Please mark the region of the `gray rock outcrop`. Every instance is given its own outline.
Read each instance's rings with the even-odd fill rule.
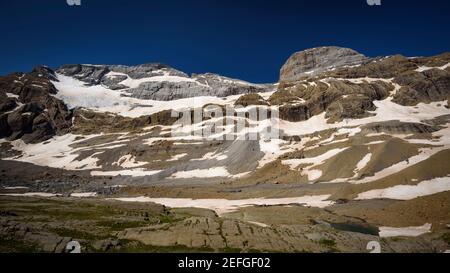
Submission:
[[[172,68],[166,65],[157,63],[152,63],[148,64],[144,64],[135,66],[113,65],[101,65],[79,64],[73,64],[65,65],[56,70],[56,72],[63,75],[72,77],[84,82],[88,85],[95,85],[102,84],[110,88],[112,87],[116,89],[123,89],[127,88],[127,86],[122,86],[122,88],[117,88],[116,85],[129,77],[133,79],[140,79],[164,75],[184,77],[188,77],[187,74]],[[111,72],[119,73],[111,77],[105,76]]]
[[[333,80],[326,84],[317,80],[314,84],[306,85],[298,85],[292,88],[281,89],[272,95],[269,100],[272,105],[280,105],[280,118],[293,122],[306,120],[315,115],[325,112],[329,122],[334,122],[341,121],[348,118],[361,118],[370,115],[367,111],[372,111],[376,109],[373,100],[380,100],[386,98],[389,94],[394,89],[393,85],[380,81],[376,81],[369,83],[354,84],[348,81],[343,81]]]
[[[351,66],[358,65],[368,60],[368,58],[352,49],[339,47],[329,46],[331,47],[321,47],[309,49],[295,53],[291,56],[283,66],[280,73],[280,82],[290,82],[297,81],[304,77],[308,77],[315,76],[323,72],[345,66]]]
[[[146,64],[135,66],[111,65],[64,65],[56,71],[63,75],[72,77],[82,81],[89,85],[102,85],[114,90],[123,90],[131,97],[149,100],[169,101],[170,100],[203,96],[216,96],[223,97],[227,96],[260,92],[267,92],[275,89],[274,85],[268,84],[253,84],[238,80],[225,77],[210,73],[202,74],[193,74],[191,78],[188,75],[169,66],[155,63],[156,64]],[[127,79],[136,80],[143,80],[136,86],[128,86],[122,83]]]
[[[428,103],[435,101],[444,101],[450,97],[450,74],[446,70],[436,69],[431,69],[423,72],[419,72],[411,71],[400,74],[394,81],[402,86],[402,87],[394,97],[394,102],[404,105],[415,105],[421,102]]]
[[[50,80],[56,80],[54,73],[48,67],[37,67],[31,73],[25,74],[16,73],[0,78],[0,137],[6,137],[12,140],[21,139],[28,143],[35,143],[44,141],[58,134],[62,134],[66,133],[70,130],[72,114],[64,103],[53,96],[57,91]]]
[[[270,91],[274,89],[274,85],[261,85],[251,84],[213,74],[204,74],[200,75],[193,75],[193,82],[189,77],[184,81],[171,82],[167,81],[151,81],[142,83],[139,87],[126,90],[130,95],[132,97],[142,99],[166,101],[177,99],[189,98],[203,96],[213,96],[224,97],[234,95],[264,92]]]

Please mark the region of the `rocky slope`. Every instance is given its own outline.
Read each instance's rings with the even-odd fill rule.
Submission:
[[[61,135],[69,132],[72,125],[71,119],[72,114],[64,103],[53,96],[58,92],[50,80],[56,80],[54,72],[48,68],[44,67],[38,67],[29,74],[17,73],[4,77],[0,77],[0,137],[6,137],[11,140],[22,139],[28,143],[35,143],[45,141],[56,135]]]
[[[316,75],[305,78],[304,74],[286,77],[286,70],[295,70],[296,66],[304,67],[300,64],[296,64],[295,59],[288,61],[281,71],[281,80],[278,90],[270,99],[272,105],[282,105],[280,109],[285,119],[292,121],[306,120],[315,115],[325,112],[329,122],[334,122],[349,118],[359,118],[368,116],[370,111],[375,110],[373,102],[391,97],[393,102],[406,106],[412,106],[422,103],[440,102],[448,100],[450,93],[450,76],[448,66],[450,59],[449,53],[429,58],[408,58],[398,55],[362,62],[353,67],[334,65],[332,69],[329,68]],[[317,64],[318,69],[321,70],[322,64]],[[328,55],[324,58],[328,60]]]
[[[150,100],[160,100],[164,101],[202,96],[215,96],[222,97],[241,94],[261,92],[267,92],[274,88],[272,85],[264,85],[254,84],[209,73],[205,74],[195,74],[190,77],[186,74],[182,72],[165,65],[159,64],[145,64],[131,67],[111,65],[112,66],[100,65],[67,65],[58,69],[57,72],[63,75],[72,77],[82,81],[90,85],[102,85],[112,90],[126,90],[127,95],[134,98]]]

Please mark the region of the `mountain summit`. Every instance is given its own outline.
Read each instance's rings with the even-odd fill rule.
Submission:
[[[327,47],[317,47],[294,53],[281,68],[280,77],[280,82],[288,82],[297,80],[303,77],[304,78],[318,75],[323,72],[346,66],[353,66],[362,64],[365,61],[370,59],[352,49],[333,46],[329,46]]]

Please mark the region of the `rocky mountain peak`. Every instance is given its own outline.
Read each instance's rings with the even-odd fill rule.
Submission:
[[[38,77],[43,77],[50,80],[57,81],[57,79],[54,71],[47,66],[43,65],[39,65],[34,68],[31,73],[32,74],[36,75]]]
[[[103,65],[81,64],[70,64],[61,66],[56,72],[63,75],[75,78],[84,82],[89,85],[94,85],[103,84],[112,87],[115,89],[122,89],[126,86],[119,86],[117,83],[129,77],[133,79],[140,79],[158,76],[170,76],[189,77],[186,73],[177,70],[167,65],[159,63],[148,63],[134,66],[118,65]],[[111,71],[115,80],[111,81],[111,77],[107,76]]]
[[[280,74],[280,82],[291,82],[296,81],[302,78],[314,76],[325,71],[341,67],[358,65],[369,59],[367,57],[350,48],[346,48],[333,46],[329,46],[325,47],[317,47],[294,53],[287,61],[282,68]]]
[[[72,114],[68,109],[64,102],[55,97],[58,91],[51,82],[57,80],[54,72],[49,68],[45,66],[38,66],[29,73],[14,73],[0,78],[0,137],[8,138],[10,140],[22,139],[25,143],[38,143],[49,139],[58,134],[65,134],[70,131]]]
[[[211,73],[189,75],[183,72],[161,63],[149,63],[135,66],[115,65],[88,65],[84,64],[64,65],[56,71],[59,74],[82,81],[85,85],[92,86],[102,86],[112,90],[119,90],[124,92],[128,96],[140,99],[166,101],[178,99],[202,96],[216,96],[223,97],[231,95],[270,91],[274,89],[274,85],[253,84],[240,80],[230,78]]]

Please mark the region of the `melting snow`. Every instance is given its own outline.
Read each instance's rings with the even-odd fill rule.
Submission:
[[[281,164],[289,165],[292,170],[296,170],[300,165],[305,164],[313,164],[303,169],[302,175],[307,175],[309,181],[312,181],[318,179],[322,176],[322,170],[314,170],[313,168],[322,164],[327,160],[348,149],[348,148],[333,149],[326,152],[316,157],[310,158],[297,159],[283,160]]]
[[[443,177],[441,178],[437,178],[419,183],[418,185],[399,185],[392,187],[384,189],[378,189],[360,193],[356,199],[358,200],[373,199],[388,199],[405,200],[409,200],[420,197],[425,196],[436,194],[441,192],[450,191],[450,177]]]
[[[367,165],[370,161],[372,157],[372,154],[370,153],[366,155],[362,160],[358,162],[355,170],[356,173],[363,169],[363,168],[367,166]]]
[[[19,95],[14,94],[10,93],[6,93],[7,97],[12,98],[14,98],[18,99],[19,97]]]
[[[129,176],[136,177],[151,176],[157,174],[161,172],[161,170],[146,170],[142,168],[138,168],[134,169],[116,171],[92,171],[91,174],[93,176]]]
[[[379,230],[380,230],[379,235],[381,237],[397,237],[401,236],[412,237],[416,237],[431,232],[432,225],[428,223],[422,226],[412,227],[397,228],[391,227],[380,227]]]
[[[262,227],[269,227],[269,225],[263,223],[252,221],[247,221],[248,223],[256,225]]]
[[[386,141],[375,141],[367,143],[364,145],[375,145],[384,143]]]
[[[444,70],[450,66],[450,63],[447,63],[446,65],[439,67],[435,67],[421,66],[417,69],[414,71],[418,72],[422,72],[433,69],[439,69]]]
[[[120,84],[127,86],[131,88],[136,88],[140,86],[142,84],[148,82],[173,82],[171,83],[188,82],[195,83],[195,84],[207,87],[209,87],[191,78],[184,77],[178,76],[162,75],[164,76],[156,76],[138,79],[133,79],[129,77],[125,80],[119,83]]]
[[[348,127],[354,127],[370,123],[390,121],[397,120],[403,122],[421,123],[424,120],[432,119],[436,117],[450,114],[450,110],[441,105],[446,105],[447,101],[435,102],[429,104],[421,103],[416,106],[402,106],[393,102],[392,101],[392,97],[381,101],[373,101],[377,109],[371,113],[376,114],[373,116],[360,119],[347,119],[338,123],[329,124],[325,118],[326,112],[315,116],[305,121],[297,122],[291,122],[283,120],[280,120],[280,129],[289,135],[307,135],[319,131],[337,128]],[[349,133],[353,134],[357,133],[358,128],[353,128],[354,131],[350,131]],[[352,129],[343,129],[342,133]]]
[[[6,196],[23,197],[54,197],[61,196],[58,194],[47,193],[35,192],[32,192],[28,193],[18,193],[4,194],[0,194],[1,195]]]
[[[124,156],[123,156],[116,162],[111,165],[116,166],[120,166],[123,168],[134,168],[142,166],[147,164],[147,162],[138,162],[135,157],[129,154]]]
[[[181,111],[183,109],[200,107],[204,105],[211,104],[219,105],[232,104],[239,99],[242,95],[235,95],[223,98],[212,96],[204,96],[167,101],[144,100],[130,97],[125,91],[121,91],[111,90],[100,85],[88,86],[83,82],[79,80],[59,74],[57,74],[58,81],[52,82],[58,90],[56,97],[64,101],[70,108],[81,107],[88,108],[96,111],[113,113],[128,117],[137,117],[154,114],[166,110],[177,110]],[[138,87],[142,82],[167,81],[175,82],[184,81],[194,82],[201,85],[201,84],[193,79],[176,76],[157,76],[138,80],[129,78],[120,83],[132,87]],[[120,75],[116,73],[109,76],[117,76]],[[261,93],[261,95],[267,96],[267,94]]]
[[[54,168],[60,168],[69,170],[98,169],[97,163],[98,159],[93,157],[101,152],[96,153],[80,161],[76,160],[78,156],[75,149],[69,146],[82,140],[76,141],[77,136],[72,134],[67,134],[63,136],[57,136],[48,141],[36,144],[25,144],[22,140],[18,140],[11,142],[14,149],[22,152],[22,156],[9,158],[9,160],[32,163],[39,166],[46,166]],[[94,137],[99,135],[93,135],[89,137]]]
[[[189,154],[185,153],[180,154],[174,155],[171,159],[165,160],[169,162],[173,161],[177,161],[187,156]]]
[[[197,161],[212,160],[214,159],[220,161],[220,160],[224,160],[228,158],[228,156],[222,153],[213,152],[205,154],[202,158],[196,159],[192,159],[192,161]]]
[[[225,167],[213,167],[215,168],[205,169],[201,169],[186,171],[177,172],[173,174],[170,178],[175,179],[198,178],[205,178],[222,177],[226,177],[231,176],[230,174]]]
[[[300,165],[305,164],[313,164],[313,166],[317,166],[322,164],[327,160],[346,150],[347,148],[341,148],[339,149],[333,149],[326,152],[316,157],[308,158],[297,159],[283,160],[281,164],[288,165],[294,170],[297,169]]]
[[[322,171],[320,170],[310,170],[306,171],[306,172],[308,176],[308,180],[311,181],[318,179],[322,176]]]
[[[112,199],[125,202],[150,202],[159,204],[174,208],[189,208],[187,207],[201,208],[214,210],[219,215],[221,215],[238,210],[239,208],[253,206],[267,206],[288,205],[295,204],[323,208],[332,205],[333,201],[326,201],[331,195],[322,195],[318,196],[307,196],[288,198],[271,199],[259,198],[239,200],[215,199],[207,199],[171,198],[157,198],[141,197],[119,198]]]
[[[343,128],[339,129],[336,135],[343,135],[348,134],[348,137],[352,137],[361,132],[361,129],[357,127],[358,128]]]
[[[28,187],[21,186],[18,186],[14,187],[3,187],[3,189],[8,190],[15,190],[28,189]]]
[[[403,161],[386,168],[374,174],[375,175],[358,180],[354,181],[348,181],[355,184],[361,184],[375,181],[396,173],[415,165],[421,162],[426,160],[435,154],[448,148],[444,147],[440,147],[438,148],[427,148],[421,149],[419,154],[408,159],[408,161]]]
[[[88,192],[84,193],[73,193],[70,195],[71,197],[82,198],[86,198],[93,197],[97,196],[97,193],[95,192]]]

